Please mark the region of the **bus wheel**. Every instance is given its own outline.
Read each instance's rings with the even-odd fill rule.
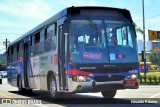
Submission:
[[[29,95],[33,94],[32,93],[32,89],[25,89],[26,93]]]
[[[104,98],[113,98],[116,94],[117,90],[113,90],[109,91],[101,91],[101,95],[102,94]]]
[[[20,76],[18,79],[18,89],[20,93],[22,93],[26,90],[23,88],[22,87],[22,81]]]
[[[54,75],[50,76],[49,81],[49,88],[50,96],[53,98],[55,98],[57,93],[56,81],[55,80],[54,76],[52,76]]]

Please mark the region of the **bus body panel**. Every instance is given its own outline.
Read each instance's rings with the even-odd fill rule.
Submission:
[[[9,65],[7,69],[8,69],[8,83],[12,84],[12,86],[17,87],[18,86],[17,83],[18,76],[20,76],[22,79],[22,87],[24,87],[24,80],[23,65],[23,61],[16,61],[18,62],[14,62],[10,64]]]
[[[53,52],[49,52],[43,55],[43,53],[41,57],[40,55],[40,61],[41,59],[40,63],[41,61],[40,66],[40,77],[41,89],[47,90],[48,89],[47,84],[47,75],[49,72],[53,72],[51,73],[55,74],[55,75],[57,79],[58,69],[57,65],[54,65],[54,57],[57,52],[55,51],[51,51]]]
[[[35,88],[40,89],[41,84],[40,83],[40,77],[39,79],[40,71],[40,65],[39,67],[40,60],[39,56],[35,56],[37,57],[30,58],[31,63],[31,67],[30,72],[31,70],[30,81],[30,86],[31,88]]]
[[[49,71],[53,72],[53,74],[54,72],[57,79],[58,69],[57,65],[54,65],[55,61],[54,63],[54,57],[57,52],[55,51],[51,51],[49,52],[48,52],[44,54],[38,55],[40,56],[31,57],[31,61],[32,69],[31,67],[32,73],[32,77],[31,75],[30,81],[32,88],[39,89],[47,90],[47,75]]]

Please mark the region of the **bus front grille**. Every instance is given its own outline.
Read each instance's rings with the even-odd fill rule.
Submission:
[[[97,82],[101,82],[112,81],[119,81],[124,79],[124,76],[114,76],[110,77],[106,76],[97,76],[93,79]]]

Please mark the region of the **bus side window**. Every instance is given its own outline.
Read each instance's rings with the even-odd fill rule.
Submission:
[[[30,36],[31,41],[30,46],[31,44],[31,56],[34,56],[35,53],[34,52],[35,48],[34,50],[35,46],[34,48],[34,35]]]
[[[35,44],[39,43],[40,41],[40,32],[39,32],[35,34]]]
[[[23,45],[24,47],[23,42],[22,40],[19,44],[19,61],[21,56],[23,59],[23,48],[24,50]]]
[[[14,45],[13,48],[13,62],[17,61],[16,60],[16,58],[14,57],[16,57],[15,53],[16,55],[16,49]]]
[[[17,54],[16,58],[17,56],[17,62],[19,59],[19,42],[16,47],[17,49],[16,48]]]
[[[40,41],[38,46],[40,50],[39,49],[39,54],[43,53],[44,51],[44,44],[45,34],[45,30],[41,30],[40,33]]]
[[[55,22],[53,29],[54,30],[52,38],[52,49],[55,50],[56,50],[56,46],[57,36],[57,24]]]
[[[17,60],[17,54],[18,56],[17,49],[17,45],[15,45],[14,48],[14,53],[15,57],[14,55],[15,59],[15,63]]]
[[[56,46],[56,38],[55,33],[57,33],[53,30],[55,30],[55,24],[52,24],[54,25],[50,25],[46,30],[45,41],[44,45],[45,51],[46,52],[53,50],[51,49],[55,50],[56,48],[55,44]]]
[[[44,47],[44,51],[47,52],[51,49],[50,45],[49,44],[49,36],[48,29],[50,28],[46,28],[45,31],[45,36]]]
[[[13,62],[13,47],[11,47],[11,62]]]
[[[45,30],[41,30],[40,33],[40,42],[44,42],[45,36],[44,38],[45,32]]]
[[[8,50],[8,63],[11,63],[11,57],[12,59],[11,54],[11,46]]]
[[[40,32],[39,32],[34,35],[35,37],[35,41],[34,39],[35,45],[35,49],[34,52],[35,50],[35,55],[39,54],[39,52],[41,48],[39,48],[40,36]]]
[[[10,62],[9,59],[10,61],[9,53],[9,49],[8,47],[7,54],[7,64],[11,63]]]

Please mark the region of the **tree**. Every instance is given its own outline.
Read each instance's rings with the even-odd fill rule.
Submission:
[[[160,51],[151,50],[150,52],[151,52],[148,56],[150,61],[154,64],[158,65],[158,68],[160,68]]]
[[[2,70],[6,70],[6,53],[2,54],[0,54],[0,72]]]
[[[143,34],[143,30],[139,27],[138,27],[136,23],[134,23],[135,28],[136,32]]]
[[[146,62],[151,62],[149,57],[150,56],[146,55]],[[142,62],[142,56],[140,54],[138,57],[139,62]]]

